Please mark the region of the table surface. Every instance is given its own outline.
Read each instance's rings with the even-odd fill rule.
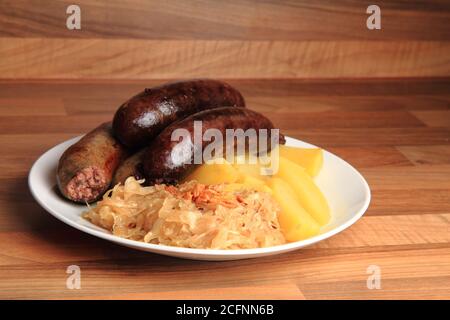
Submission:
[[[28,191],[27,178],[30,167],[37,157],[53,145],[87,131],[103,121],[109,120],[118,105],[144,87],[156,84],[161,81],[0,81],[0,195],[0,298],[113,298],[136,299],[171,298],[187,299],[202,298],[366,299],[421,298],[431,299],[450,298],[450,243],[449,239],[450,193],[450,79],[445,78],[399,80],[230,80],[246,97],[249,107],[265,114],[286,134],[323,147],[350,162],[366,177],[373,193],[372,203],[365,216],[353,226],[342,233],[318,244],[298,251],[266,258],[226,262],[209,262],[182,260],[131,250],[85,234],[61,223],[40,208]],[[81,268],[81,289],[66,289],[67,267],[75,264]],[[367,289],[370,267],[374,265],[380,268],[381,289]]]

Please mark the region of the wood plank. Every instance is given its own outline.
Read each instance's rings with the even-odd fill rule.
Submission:
[[[50,148],[68,139],[76,136],[76,133],[45,133],[46,129],[44,127],[41,132],[34,134],[27,133],[28,126],[23,126],[21,130],[17,130],[18,134],[5,133],[7,134],[0,134],[0,144],[8,153],[0,155],[0,160],[3,156],[4,158],[15,157],[30,157],[35,159],[44,152]]]
[[[247,95],[245,99],[248,107],[256,111],[269,114],[280,113],[279,117],[286,117],[294,111],[304,113],[308,113],[307,116],[312,117],[321,117],[312,113],[321,113],[326,111],[365,112],[396,112],[410,110],[447,110],[450,106],[450,97],[441,96],[433,97],[412,96],[408,97],[346,97],[338,96],[316,97],[293,96],[285,97],[272,97],[250,96]],[[117,97],[111,97],[107,95],[98,98],[74,97],[63,99],[64,109],[67,114],[72,115],[93,114],[106,113],[113,114],[116,110],[128,98],[140,91],[142,88],[138,89],[127,96],[127,93]],[[388,120],[394,124],[396,120],[400,121],[400,119],[390,119],[389,114],[393,117],[400,115],[405,116],[406,120],[405,124],[424,124],[421,118],[419,122],[409,114],[401,113],[382,113]],[[15,111],[24,113],[26,111]],[[299,118],[303,122],[303,117]]]
[[[450,127],[450,110],[446,109],[448,110],[432,111],[414,111],[413,114],[419,119],[426,124],[431,127]]]
[[[36,159],[35,158],[20,156],[0,155],[0,178],[11,178],[23,176],[27,176],[28,173],[32,165]]]
[[[244,299],[255,300],[266,300],[270,294],[271,299],[292,300],[304,300],[305,298],[297,286],[293,284],[287,283],[285,284],[276,284],[261,286],[232,287],[214,288],[189,291],[182,290],[176,291],[154,292],[133,293],[119,294],[120,295],[77,297],[71,299],[83,299],[120,300],[166,300],[198,300],[196,299],[205,300],[240,300]]]
[[[342,146],[341,143],[360,146],[364,139],[369,145],[408,145],[408,142],[417,137],[416,145],[429,138],[428,143],[441,144],[447,142],[450,129],[432,128],[426,128],[411,117],[409,121],[405,118],[405,128],[395,127],[401,124],[404,114],[400,112],[392,116],[380,114],[379,121],[375,119],[371,122],[370,113],[361,113],[361,117],[350,119],[345,115],[329,113],[324,113],[323,118],[313,114],[306,114],[304,120],[282,115],[268,114],[273,120],[275,126],[279,127],[287,134],[296,136],[304,134],[306,138],[299,138],[305,140],[310,137],[326,138],[326,146],[337,142],[336,146]],[[90,114],[84,115],[54,116],[0,116],[0,134],[18,134],[23,132],[23,128],[27,128],[27,133],[72,133],[76,134],[85,133],[103,122],[112,121],[113,113]],[[367,136],[362,133],[374,134],[373,141],[367,142]],[[309,123],[316,119],[319,126]],[[393,128],[377,128],[384,126],[393,126]]]
[[[396,166],[400,167],[405,166],[411,166],[412,164],[405,156],[394,147],[366,147],[363,146],[359,147],[331,147],[326,150],[340,157],[358,168],[391,166]]]
[[[7,79],[41,78],[62,79],[164,79],[202,77],[235,78],[329,78],[356,77],[420,77],[435,76],[445,77],[450,75],[450,63],[447,58],[450,51],[450,42],[380,41],[375,42],[329,41],[256,41],[220,40],[216,41],[200,40],[195,41],[175,40],[70,39],[12,38],[2,37],[0,41],[0,78]]]
[[[401,146],[397,148],[401,153],[413,163],[417,165],[421,165],[426,164],[426,165],[435,164],[450,164],[450,145],[432,145],[430,146],[422,146],[418,147],[414,146]]]
[[[360,300],[375,299],[400,299],[412,300],[421,299],[447,299],[450,295],[450,277],[445,276],[443,277],[418,277],[415,279],[404,279],[402,278],[381,280],[381,290],[374,289],[368,290],[366,284],[360,281],[337,281],[317,284],[313,283],[305,284],[301,285],[302,291],[307,299],[323,299],[324,296],[328,299],[356,299]]]
[[[392,111],[427,110],[448,110],[450,107],[450,96],[422,96],[418,95],[402,96],[388,96],[384,97],[378,96],[342,96],[338,95],[314,96],[306,96],[302,95],[294,96],[272,96],[248,95],[245,96],[248,107],[263,112],[271,112],[284,113],[293,111],[298,112],[348,111],[376,111],[383,112]],[[331,88],[334,85],[330,84]]]
[[[354,0],[339,1],[339,6],[332,1],[309,2],[305,0],[255,1],[256,0],[214,2],[203,0],[189,1],[173,0],[161,2],[154,0],[144,1],[140,0],[112,1],[101,0],[94,3],[84,0],[77,1],[82,11],[82,29],[74,32],[65,28],[66,8],[72,2],[62,1],[49,2],[44,5],[37,0],[17,0],[0,3],[0,36],[28,37],[119,38],[170,39],[214,39],[271,40],[275,39],[292,40],[342,40],[354,39],[387,40],[418,39],[423,40],[450,40],[448,25],[450,7],[448,2],[440,0],[420,0],[413,2],[379,0],[377,4],[382,10],[382,30],[369,31],[366,26],[366,9],[368,5]]]
[[[408,146],[437,145],[448,144],[450,133],[450,129],[444,128],[415,127],[411,128],[330,128],[325,130],[322,128],[312,128],[304,129],[302,128],[283,130],[284,134],[313,144],[323,148],[334,147],[368,147],[391,146]]]
[[[13,231],[22,230],[20,231],[39,229],[46,229],[50,230],[58,228],[61,228],[61,222],[58,221],[50,215],[33,200],[26,186],[19,202],[10,202],[10,199],[4,197],[0,200],[1,204],[0,209],[0,222],[2,226],[1,229],[5,231]]]
[[[401,189],[378,190],[378,189],[373,191],[370,207],[367,213],[369,215],[424,215],[438,213],[446,213],[450,212],[450,189],[424,189],[417,186],[418,189],[412,190],[405,186]]]
[[[328,283],[336,280],[357,281],[365,285],[368,277],[366,271],[369,265],[378,265],[381,269],[383,281],[401,278],[405,281],[413,281],[418,278],[429,277],[448,277],[450,269],[450,248],[430,249],[418,249],[381,252],[362,252],[332,255],[321,255],[312,250],[295,252],[256,260],[244,260],[216,263],[212,262],[190,261],[156,256],[149,254],[147,258],[137,260],[127,259],[102,262],[75,261],[70,263],[81,267],[81,290],[66,290],[66,270],[68,263],[46,263],[31,265],[16,265],[0,266],[0,297],[16,298],[29,298],[38,295],[42,298],[65,298],[96,295],[101,296],[124,294],[131,292],[158,292],[182,290],[194,291],[200,289],[267,285],[276,282],[293,282],[301,288],[307,283]],[[255,261],[257,260],[258,267],[255,273]],[[105,263],[115,266],[105,268]],[[270,291],[266,297],[271,298]],[[429,291],[433,288],[430,284]]]
[[[386,112],[372,111],[326,111],[318,113],[316,112],[301,112],[292,110],[284,113],[276,112],[266,112],[264,113],[275,125],[284,130],[300,128],[304,129],[313,128],[322,128],[327,130],[333,128],[350,128],[354,129],[361,128],[379,128],[400,127],[404,128],[411,127],[423,127],[424,123],[418,120],[408,112],[402,111],[390,111]]]
[[[76,98],[64,99],[64,109],[68,115],[80,115],[101,114],[114,115],[119,106],[123,104],[127,99],[138,93],[138,90],[128,96],[124,95],[121,97],[111,97],[107,95],[103,97],[99,98]]]
[[[34,114],[38,113],[40,115],[65,115],[66,113],[61,99],[38,99],[40,100],[18,97],[16,98],[0,98],[0,114],[3,116],[21,116]]]
[[[450,242],[450,213],[445,214],[392,216],[367,216],[363,218],[350,228],[343,233],[339,234],[332,238],[316,244],[313,248],[345,248],[387,246],[394,246],[420,244],[434,244],[438,243],[447,244]]]
[[[415,102],[431,104],[437,99],[443,99],[439,108],[449,108],[448,102],[449,96],[448,89],[450,85],[450,76],[440,78],[426,78],[378,79],[374,78],[354,79],[227,79],[226,81],[241,91],[245,98],[257,97],[262,100],[267,99],[296,99],[296,97],[307,97],[317,99],[335,99],[339,98],[346,99],[358,99],[359,103],[365,99],[406,99],[405,106],[411,106],[414,110]],[[90,79],[75,80],[65,79],[58,80],[44,79],[35,80],[29,79],[6,80],[0,78],[0,97],[16,99],[18,97],[36,98],[43,99],[47,98],[64,99],[64,101],[70,101],[82,98],[101,99],[113,99],[122,102],[146,88],[158,85],[179,79],[179,75],[172,79],[149,79],[141,80],[119,79],[98,80]],[[393,108],[394,102],[385,106],[389,109]]]
[[[78,116],[76,115],[70,116],[14,116],[4,117],[0,116],[0,134],[19,134],[23,132],[26,127],[26,134],[51,133],[60,133],[64,134],[71,133],[75,136],[86,133],[103,123],[112,120],[113,114],[96,114],[92,115],[88,115]]]
[[[431,189],[435,189],[450,190],[450,165],[436,165],[432,166],[423,166],[405,167],[400,170],[394,167],[376,168],[364,168],[360,170],[367,180],[372,190],[400,190],[404,189],[404,186],[408,186],[408,189],[412,192],[416,190]]]

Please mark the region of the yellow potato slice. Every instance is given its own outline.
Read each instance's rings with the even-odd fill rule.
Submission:
[[[249,159],[248,156],[241,155],[236,157],[234,160],[233,166],[241,175],[252,176],[252,177],[260,179],[264,177],[261,173],[261,165],[256,161],[258,163],[252,164],[254,163],[249,163]],[[243,162],[244,163],[239,163],[239,161]]]
[[[222,158],[213,161],[210,163],[205,163],[198,167],[183,180],[186,181],[195,180],[200,183],[209,185],[214,184],[229,183],[233,183],[237,181],[240,176],[239,172],[228,162]]]
[[[303,167],[310,176],[314,177],[318,174],[322,167],[323,163],[323,150],[318,148],[304,148],[290,147],[283,145],[279,145],[279,155]]]
[[[304,209],[321,225],[324,225],[328,223],[330,219],[330,209],[326,199],[311,177],[306,173],[305,169],[291,161],[283,157],[279,157],[279,168],[277,173],[275,176],[280,178],[287,182],[291,186]]]
[[[272,195],[279,204],[281,208],[281,212],[279,213],[278,218],[282,231],[287,241],[299,241],[316,235],[319,231],[320,227],[316,221],[312,218],[299,202],[294,192],[288,183],[278,178],[271,178],[268,185],[272,188]]]

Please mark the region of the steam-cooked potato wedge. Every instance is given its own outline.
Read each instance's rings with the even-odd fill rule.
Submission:
[[[249,158],[246,156],[241,155],[236,157],[233,164],[232,164],[235,169],[239,171],[239,173],[245,175],[254,177],[259,179],[263,177],[265,177],[261,175],[261,166],[257,161],[257,158],[256,161],[257,163],[251,163],[249,162]],[[243,163],[239,163],[240,160]]]
[[[272,190],[268,187],[264,181],[264,180],[259,179],[249,175],[243,174],[242,173],[239,179],[238,178],[238,183],[242,183],[242,185],[248,188],[263,192],[272,193]]]
[[[279,168],[276,176],[284,180],[291,186],[304,209],[321,225],[324,225],[330,221],[330,210],[327,201],[322,193],[310,176],[306,173],[305,169],[291,161],[283,157],[279,157]]]
[[[279,213],[278,218],[282,231],[287,241],[297,241],[311,237],[315,235],[319,232],[320,226],[309,214],[302,206],[299,202],[294,192],[288,183],[276,177],[269,180],[269,185],[273,191],[272,195],[279,204],[281,208],[281,212]]]
[[[232,183],[236,182],[240,176],[238,171],[228,162],[224,159],[218,159],[211,163],[205,163],[198,167],[190,174],[183,181],[195,180],[203,184],[211,184]]]
[[[279,145],[279,155],[297,164],[304,168],[309,175],[313,177],[317,175],[322,167],[323,163],[323,150],[318,148],[301,148],[285,146],[286,145]]]

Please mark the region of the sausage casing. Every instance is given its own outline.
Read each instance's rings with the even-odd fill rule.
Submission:
[[[113,137],[111,123],[109,122],[101,125],[85,135],[76,143],[68,148],[60,158],[57,170],[57,181],[59,189],[64,196],[69,199],[76,202],[92,202],[98,199],[109,187],[115,170],[127,154],[126,148]]]
[[[116,111],[113,121],[113,129],[116,136],[125,146],[134,149],[148,145],[152,139],[171,123],[182,119],[190,115],[200,111],[225,106],[245,107],[245,103],[244,99],[240,92],[225,82],[205,79],[196,79],[198,80],[181,81],[167,84],[145,90],[127,101]]]
[[[242,108],[223,107],[215,109],[203,111],[190,116],[169,126],[158,135],[149,146],[143,157],[143,169],[147,184],[165,183],[172,184],[176,183],[192,170],[196,165],[193,160],[196,152],[199,152],[194,145],[193,138],[189,139],[186,145],[181,147],[182,152],[178,157],[173,155],[178,153],[172,151],[180,146],[179,141],[172,141],[172,133],[177,129],[186,129],[192,138],[194,135],[194,121],[202,121],[202,134],[209,129],[218,129],[224,138],[226,134],[226,129],[241,129],[245,131],[248,129],[255,129],[257,133],[261,129],[268,129],[266,145],[267,150],[259,150],[260,154],[271,150],[271,131],[274,127],[271,121],[259,113],[248,109]],[[284,143],[284,137],[280,134],[279,139],[276,143]],[[201,141],[202,149],[211,142],[207,141]]]
[[[112,182],[112,186],[113,186],[119,183],[123,184],[128,177],[132,176],[136,179],[139,180],[144,178],[142,166],[142,158],[146,150],[145,148],[144,148],[133,154],[124,160],[119,166],[114,174]]]

